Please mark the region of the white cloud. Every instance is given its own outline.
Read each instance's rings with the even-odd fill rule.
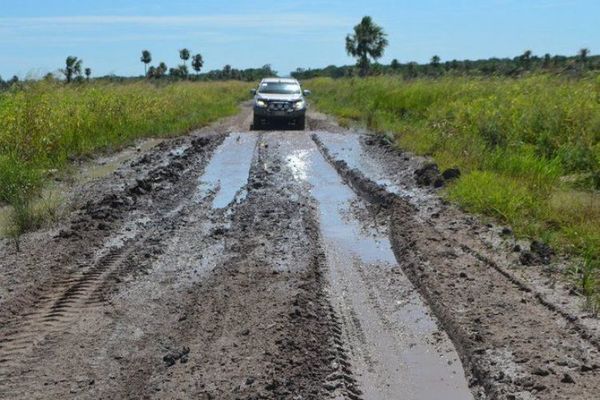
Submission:
[[[219,28],[273,28],[308,29],[342,27],[347,27],[351,23],[345,18],[323,15],[295,13],[273,14],[263,14],[231,15],[185,16],[68,16],[46,17],[10,17],[0,18],[0,28],[11,28],[20,29],[30,27],[40,28],[45,27],[76,26],[132,25],[138,25],[160,27],[178,27],[197,26]]]
[[[105,43],[147,41],[170,41],[195,37],[215,43],[225,43],[249,41],[261,35],[271,36],[276,38],[292,36],[297,39],[308,35],[335,36],[352,23],[336,16],[296,13],[266,14],[191,16],[68,16],[46,17],[0,17],[0,44],[35,43],[49,45],[64,45],[91,43]]]

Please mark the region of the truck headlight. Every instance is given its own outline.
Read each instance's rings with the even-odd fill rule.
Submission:
[[[260,108],[265,108],[267,107],[267,103],[263,100],[256,100],[256,106]]]
[[[304,108],[305,106],[305,101],[301,100],[294,104],[294,108],[297,110],[300,110]]]

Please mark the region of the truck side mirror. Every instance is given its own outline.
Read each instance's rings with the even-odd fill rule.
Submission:
[[[309,90],[303,90],[303,92],[304,96],[308,96],[311,95],[311,91]]]
[[[257,89],[251,89],[250,92],[253,96],[256,95],[257,91]]]

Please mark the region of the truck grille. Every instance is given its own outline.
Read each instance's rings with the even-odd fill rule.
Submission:
[[[290,102],[270,102],[268,107],[270,111],[285,111],[289,110],[293,107],[292,106]]]

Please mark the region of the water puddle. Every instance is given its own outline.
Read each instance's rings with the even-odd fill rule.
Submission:
[[[321,231],[327,241],[335,244],[336,251],[345,253],[353,257],[357,257],[365,263],[378,263],[381,267],[390,268],[396,264],[395,258],[387,239],[376,232],[366,232],[364,226],[352,217],[353,213],[351,207],[356,198],[354,192],[344,184],[334,169],[326,162],[318,151],[312,151],[310,155],[308,164],[308,181],[312,186],[311,193],[319,203]]]
[[[257,133],[231,133],[216,150],[205,171],[199,181],[198,189],[195,198],[196,201],[201,202],[213,195],[212,207],[216,209],[221,209],[226,207],[234,201],[241,201],[245,195],[243,188],[247,183],[252,160],[254,156],[257,139]]]
[[[323,157],[308,136],[283,139],[293,143],[280,147],[287,152],[284,159],[295,178],[310,183],[312,195],[319,204],[320,227],[327,259],[331,301],[343,320],[345,340],[349,344],[354,371],[367,399],[388,399],[401,397],[410,400],[441,399],[454,400],[472,399],[460,361],[449,339],[440,331],[424,303],[407,278],[401,273],[393,274],[391,270],[398,265],[386,234],[360,221],[360,215],[368,214],[352,190],[346,186],[335,170]],[[357,148],[348,151],[360,160],[359,142],[348,141]]]
[[[420,190],[399,184],[397,180],[390,176],[389,171],[382,162],[376,159],[365,150],[364,146],[361,142],[361,136],[357,134],[344,134],[325,132],[319,132],[316,135],[329,151],[332,157],[336,159],[345,161],[351,169],[359,169],[366,177],[384,187],[389,192],[405,198],[413,203],[422,203],[422,200],[429,195]]]

